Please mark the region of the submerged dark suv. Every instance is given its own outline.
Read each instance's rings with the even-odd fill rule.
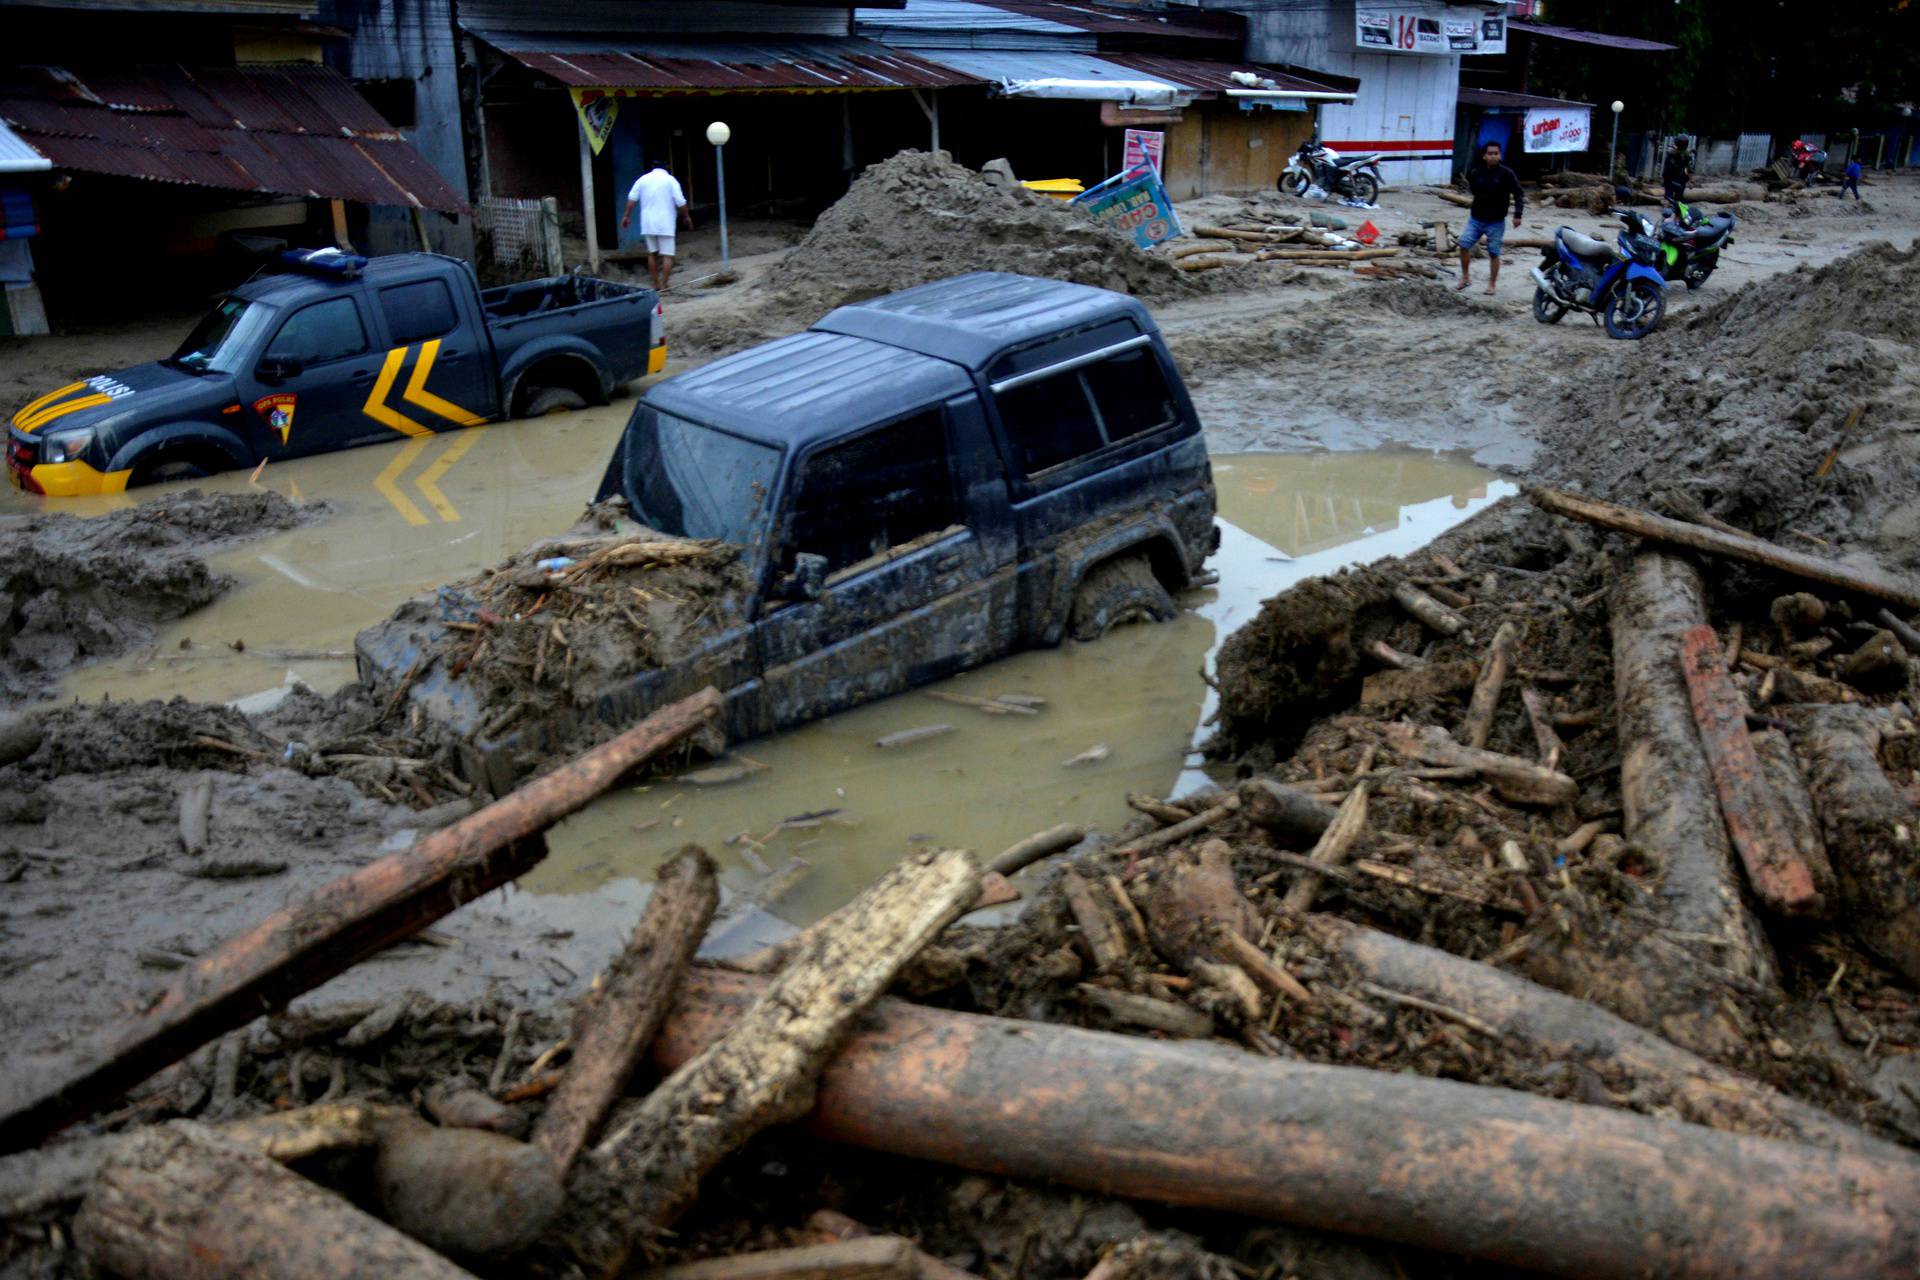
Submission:
[[[638,522],[668,536],[722,540],[743,548],[752,598],[737,601],[737,620],[694,655],[605,689],[585,714],[619,725],[709,683],[728,694],[728,734],[738,740],[789,727],[1068,635],[1089,640],[1122,621],[1171,617],[1171,593],[1192,584],[1216,544],[1215,493],[1199,420],[1156,326],[1137,300],[1090,286],[980,272],[837,309],[805,332],[733,355],[653,386],[638,404],[608,466],[599,497],[623,496]],[[456,678],[420,680],[410,695],[473,745],[495,785],[506,780],[497,759],[538,753],[577,724],[528,724],[497,741],[479,741],[478,703],[461,696]],[[431,637],[386,623],[359,639],[362,674],[377,683],[400,677]]]

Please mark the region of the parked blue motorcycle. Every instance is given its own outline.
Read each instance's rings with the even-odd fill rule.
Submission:
[[[1556,231],[1553,245],[1544,251],[1543,261],[1531,271],[1538,287],[1533,302],[1534,317],[1543,324],[1558,323],[1570,309],[1592,315],[1613,339],[1638,340],[1657,330],[1664,314],[1664,279],[1658,265],[1661,250],[1654,225],[1642,215],[1629,209],[1613,209],[1623,224],[1616,247],[1565,226]]]

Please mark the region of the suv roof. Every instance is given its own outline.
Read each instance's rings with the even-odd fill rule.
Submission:
[[[1035,340],[1121,317],[1133,317],[1143,333],[1156,331],[1144,306],[1127,295],[1075,283],[994,272],[977,272],[951,278],[835,309],[811,328],[865,338],[955,363],[977,372],[1003,352]]]
[[[800,445],[836,437],[971,390],[971,379],[954,364],[874,341],[831,333],[809,331],[748,349],[661,382],[645,393],[643,402],[662,411],[704,422],[774,445]]]

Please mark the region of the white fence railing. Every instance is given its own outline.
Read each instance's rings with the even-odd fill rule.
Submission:
[[[530,277],[562,275],[563,265],[557,205],[553,197],[534,199],[483,197],[474,202],[474,223],[479,241],[475,251],[486,256],[496,265]]]

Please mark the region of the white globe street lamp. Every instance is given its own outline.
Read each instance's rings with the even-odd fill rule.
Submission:
[[[724,147],[731,137],[730,127],[724,122],[716,121],[709,124],[706,130],[707,139],[716,149],[716,188],[718,196],[720,244],[722,255],[722,271],[726,272],[730,267],[724,172]]]

